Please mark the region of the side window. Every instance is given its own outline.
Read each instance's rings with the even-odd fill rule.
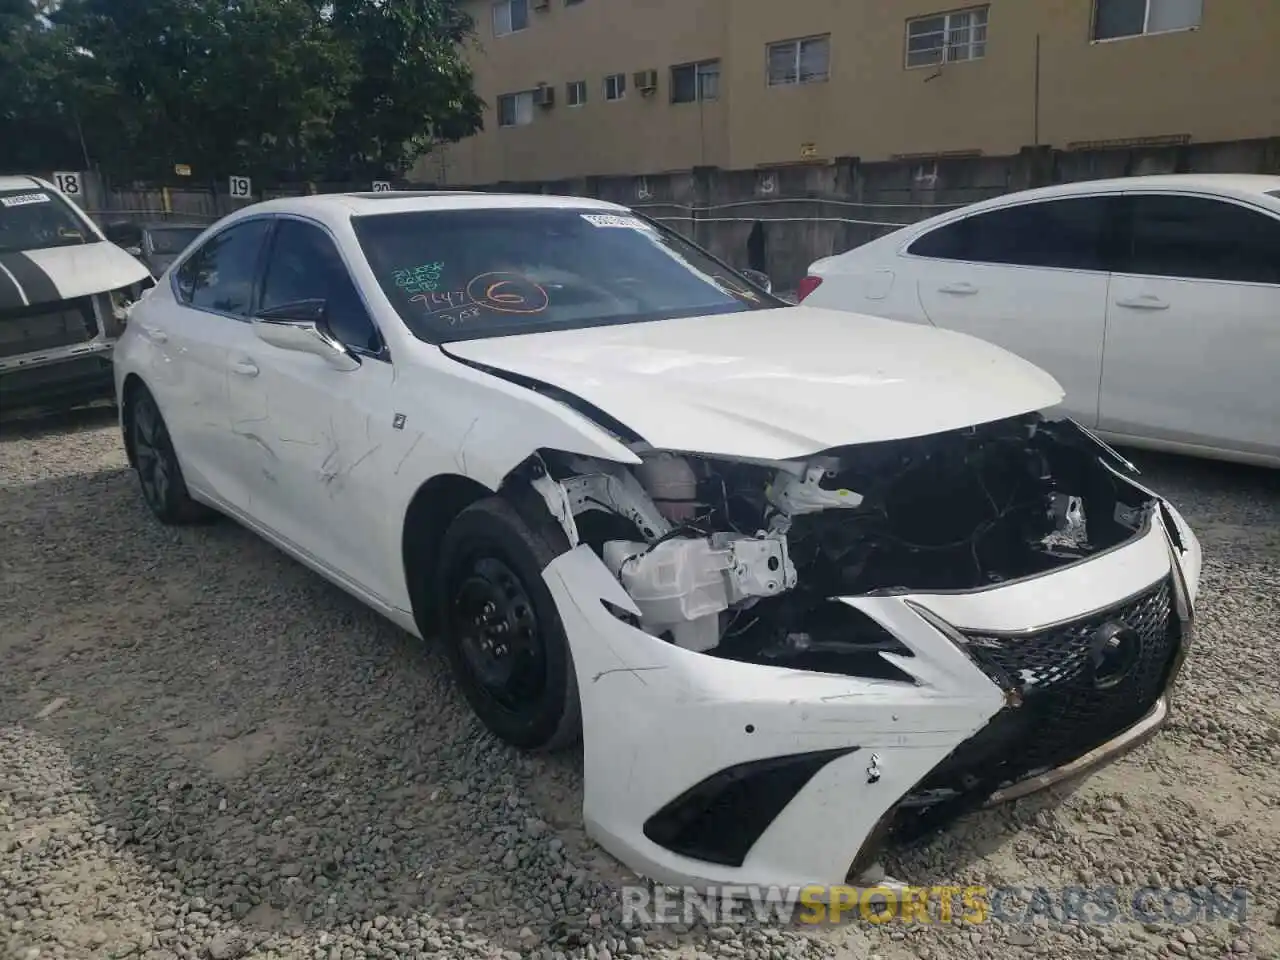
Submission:
[[[329,326],[334,336],[350,348],[376,353],[382,348],[381,339],[332,240],[319,228],[293,219],[281,219],[273,243],[264,279],[262,308],[267,309],[310,299],[326,300]]]
[[[984,213],[958,220],[923,235],[907,251],[916,256],[986,263],[1088,270],[1104,270],[1108,221],[1115,199],[1108,197],[1084,197],[1034,202]]]
[[[183,264],[177,276],[179,299],[193,307],[244,316],[250,312],[255,273],[262,247],[270,224],[265,220],[253,220],[227,229],[214,236]]]
[[[1275,284],[1280,284],[1280,219],[1229,202],[1206,198],[1170,195],[1131,196],[1131,235],[1120,268],[1122,272],[1155,276]]]

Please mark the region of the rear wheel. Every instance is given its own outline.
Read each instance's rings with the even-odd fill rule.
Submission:
[[[541,572],[564,549],[551,532],[534,531],[507,501],[493,496],[464,509],[447,530],[442,546],[436,595],[442,633],[453,671],[466,699],[487,728],[502,740],[521,749],[548,751],[569,746],[581,737],[581,713],[573,661],[558,611]]]
[[[143,498],[152,513],[163,523],[170,525],[183,525],[204,522],[215,516],[214,511],[190,498],[165,422],[153,397],[145,387],[138,387],[129,399],[128,419],[133,456]]]

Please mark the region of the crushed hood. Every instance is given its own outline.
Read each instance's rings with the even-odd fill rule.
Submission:
[[[11,253],[0,253],[0,309],[14,308],[74,298],[118,289],[143,280],[150,276],[148,268],[121,248],[104,240],[87,244],[29,250]]]
[[[557,387],[594,405],[658,448],[743,458],[792,459],[839,446],[921,436],[1049,408],[1063,400],[1063,390],[1048,373],[1005,350],[960,333],[851,313],[798,306],[780,309],[520,335],[450,343],[442,348],[454,357]]]

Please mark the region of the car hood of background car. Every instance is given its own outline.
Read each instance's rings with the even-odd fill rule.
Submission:
[[[926,326],[837,311],[797,307],[507,336],[449,343],[442,348],[452,357],[538,381],[576,395],[619,421],[656,448],[733,457],[776,460],[791,459],[846,445],[923,436],[1053,407],[1063,399],[1063,390],[1048,373],[1004,350],[966,335]]]
[[[120,289],[141,281],[150,276],[146,267],[123,249],[105,241],[0,254],[0,265],[5,268],[0,274],[0,306],[24,306],[69,299]]]

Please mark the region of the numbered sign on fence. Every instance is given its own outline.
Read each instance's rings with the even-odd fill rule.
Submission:
[[[372,190],[375,192],[390,192],[392,188],[390,181],[380,180],[374,180],[372,183]]]
[[[229,180],[229,192],[231,197],[237,199],[247,199],[252,196],[251,181],[250,177],[238,176],[232,176]]]
[[[83,192],[82,175],[78,172],[53,172],[53,180],[59,191],[70,197],[80,197]]]

